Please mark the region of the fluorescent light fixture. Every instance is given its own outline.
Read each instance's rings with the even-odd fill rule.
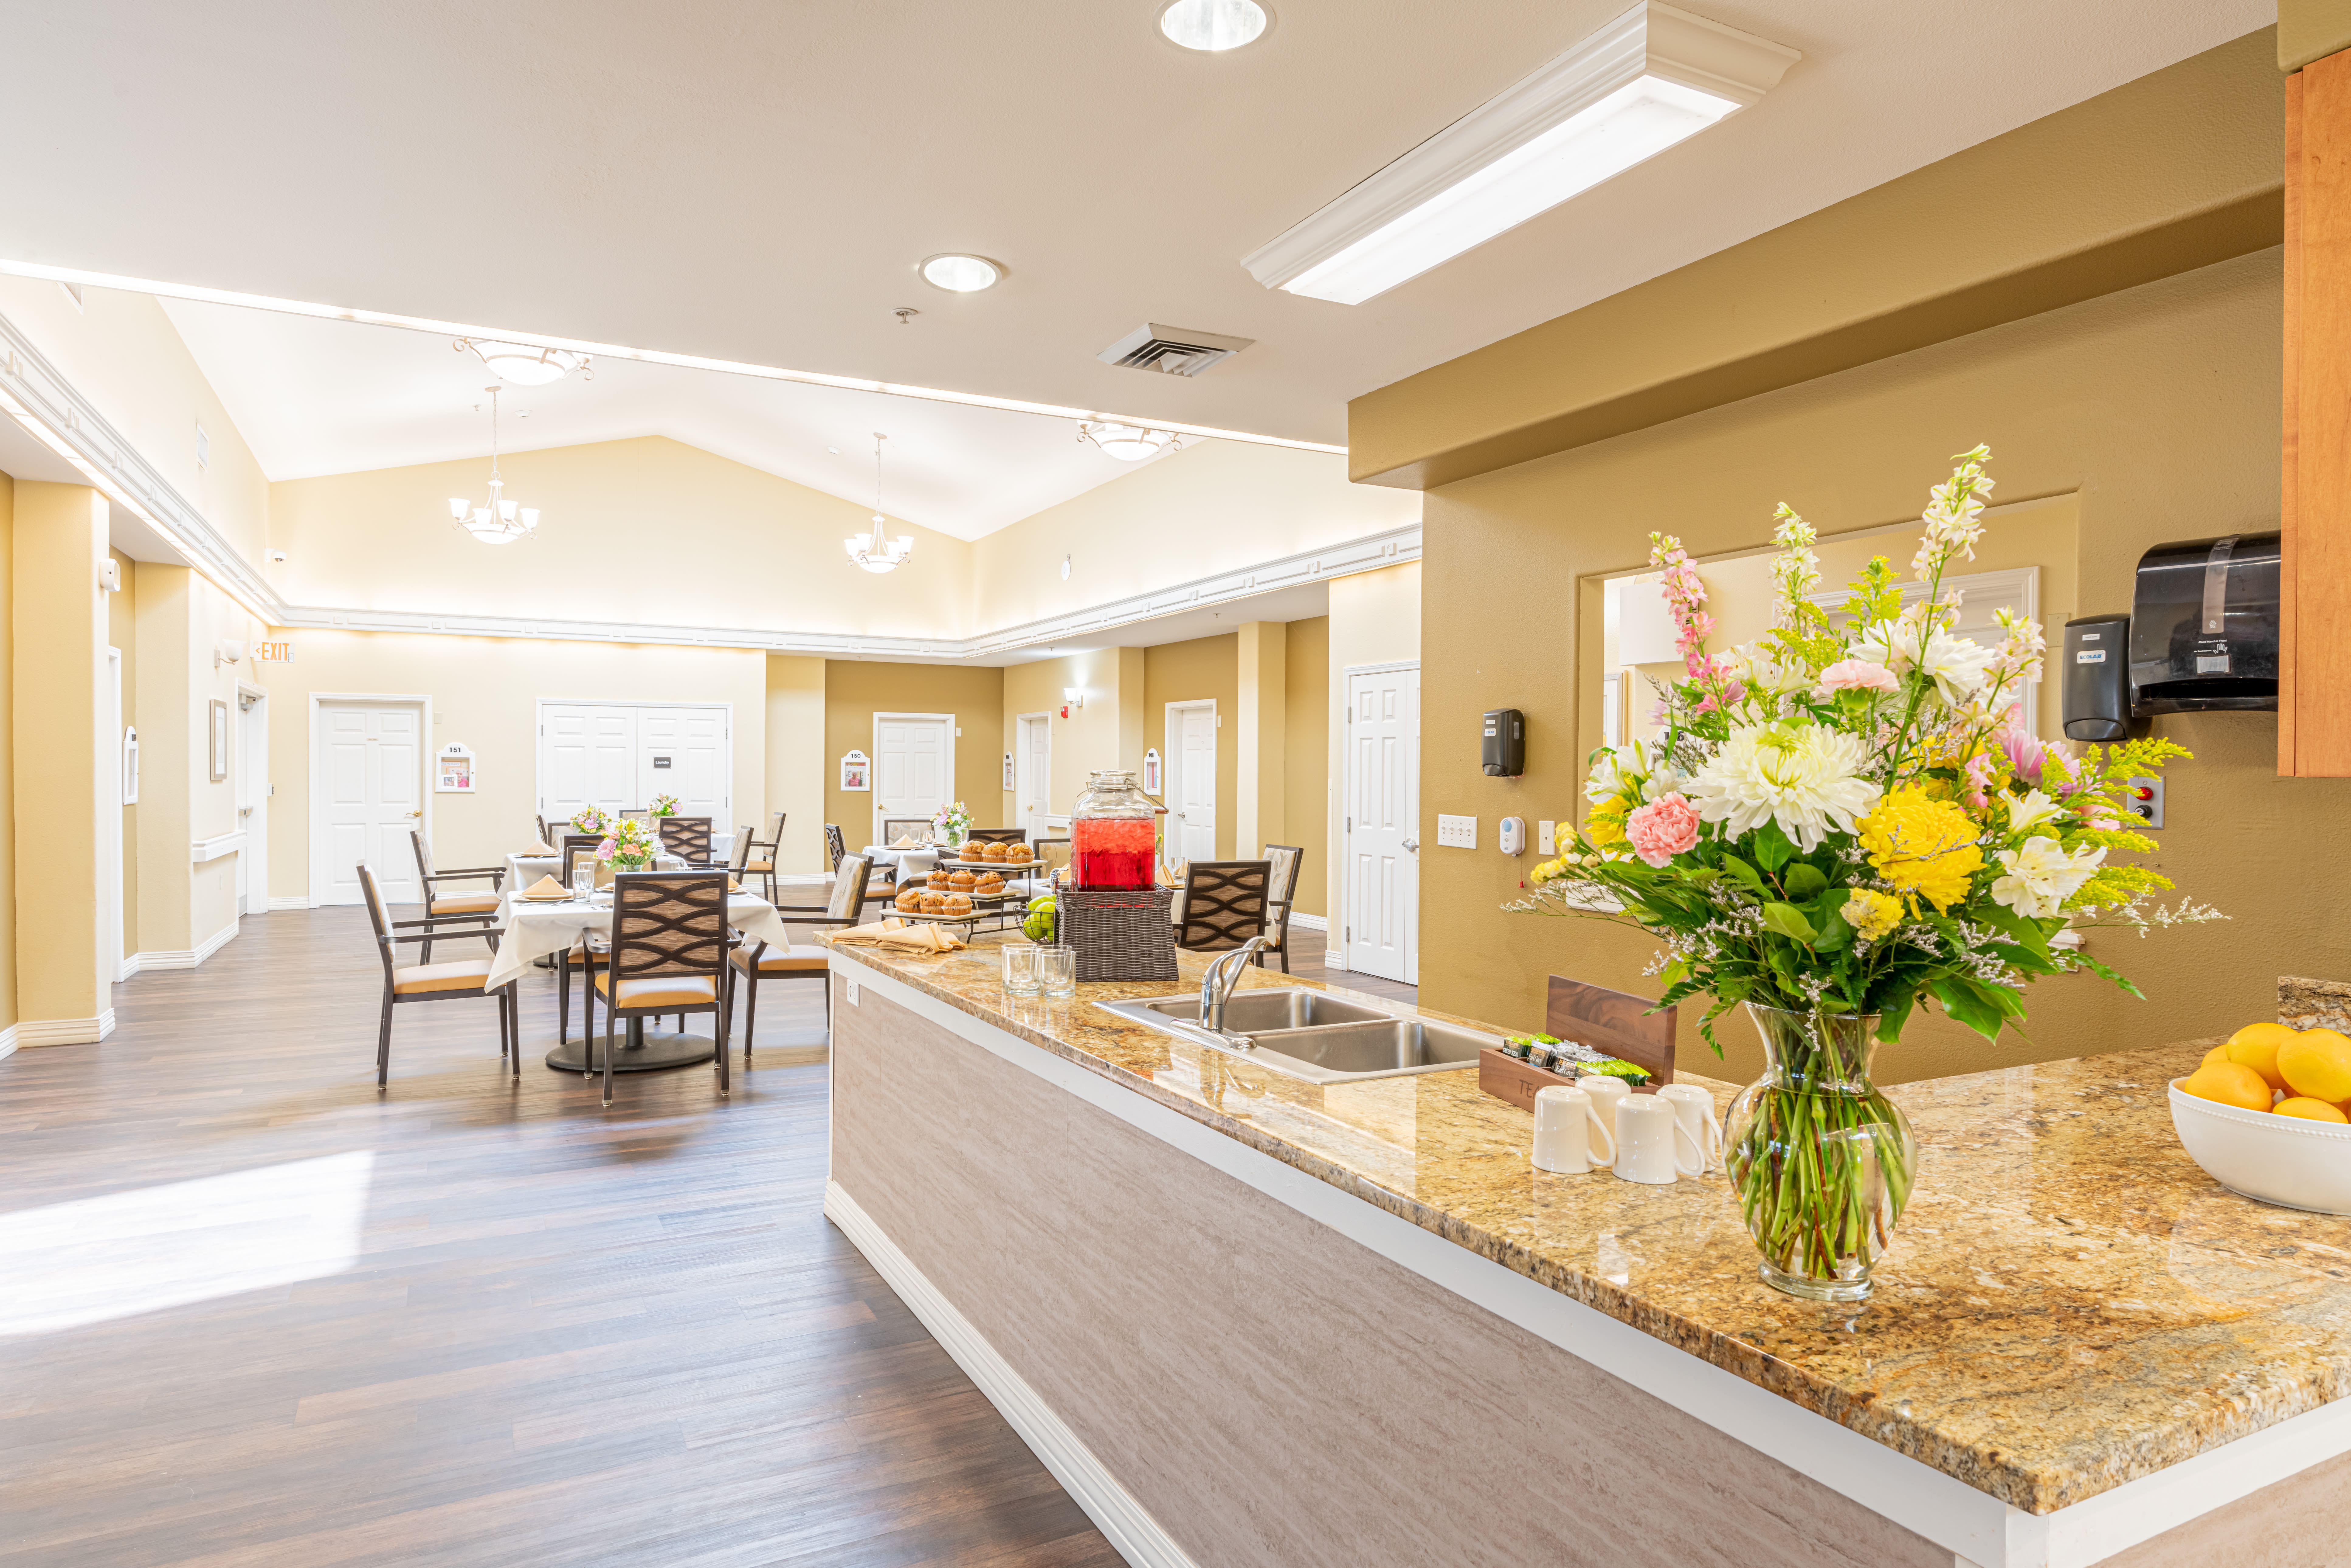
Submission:
[[[1001,279],[1002,267],[985,257],[961,253],[945,253],[926,258],[921,265],[921,274],[926,281],[942,289],[956,292],[976,292],[988,288]]]
[[[1653,0],[1646,1],[1393,162],[1245,259],[1244,266],[1262,285],[1339,303],[1360,304],[1488,241],[1625,171],[1760,99],[1800,54]]]
[[[1162,10],[1158,25],[1164,36],[1183,47],[1207,52],[1217,52],[1247,46],[1263,34],[1268,23],[1267,12],[1254,0],[1174,0]]]

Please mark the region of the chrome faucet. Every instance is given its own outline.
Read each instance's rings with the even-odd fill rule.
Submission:
[[[1249,960],[1271,939],[1262,935],[1212,960],[1202,978],[1198,1016],[1204,1028],[1225,1036],[1224,1018],[1227,1002]],[[1249,1043],[1245,1037],[1227,1037],[1246,1047]]]

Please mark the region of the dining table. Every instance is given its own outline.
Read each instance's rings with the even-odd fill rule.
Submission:
[[[491,992],[518,977],[535,960],[566,953],[595,935],[610,939],[614,915],[609,888],[581,899],[534,900],[520,895],[528,883],[508,877],[496,921],[500,936],[484,989]],[[641,1019],[625,1020],[626,1042],[616,1043],[612,1064],[614,1072],[633,1072],[707,1062],[715,1059],[718,1044],[714,1035],[660,1029]],[[727,894],[727,925],[749,942],[786,947],[792,943],[784,915],[769,901],[747,890]],[[546,1053],[546,1064],[556,1071],[590,1071],[590,1044],[584,1040],[559,1039]],[[601,1044],[598,1040],[592,1061],[601,1070]]]

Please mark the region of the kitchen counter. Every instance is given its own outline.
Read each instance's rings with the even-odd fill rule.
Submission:
[[[1895,1087],[1923,1147],[1915,1196],[1865,1306],[1824,1308],[1762,1286],[1726,1178],[1718,1174],[1661,1188],[1531,1168],[1531,1116],[1479,1091],[1474,1069],[1322,1087],[1139,1025],[1091,1004],[1196,988],[1197,966],[1187,958],[1181,985],[1088,985],[1076,1001],[1015,1000],[1000,992],[994,943],[925,958],[837,952],[836,974],[872,973],[1447,1242],[2029,1516],[2053,1516],[2220,1449],[2255,1470],[2210,1491],[2222,1501],[2351,1448],[2329,1406],[2351,1387],[2351,1220],[2259,1206],[2221,1189],[2188,1159],[2170,1129],[2165,1081],[2191,1068],[2209,1042],[2183,1042]],[[2101,1560],[2043,1527],[2046,1562]],[[2301,1416],[2291,1444],[2242,1445]],[[1313,984],[1250,968],[1248,988]],[[1683,1072],[1727,1107],[1734,1087]],[[2140,1539],[2105,1517],[2093,1536]]]

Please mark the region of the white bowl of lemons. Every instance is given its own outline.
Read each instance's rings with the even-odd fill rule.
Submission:
[[[2232,1191],[2263,1202],[2309,1211],[2351,1216],[2351,1038],[2332,1030],[2294,1030],[2282,1024],[2249,1024],[2207,1055],[2193,1073],[2170,1082],[2169,1100],[2175,1127],[2185,1149],[2206,1173]]]

